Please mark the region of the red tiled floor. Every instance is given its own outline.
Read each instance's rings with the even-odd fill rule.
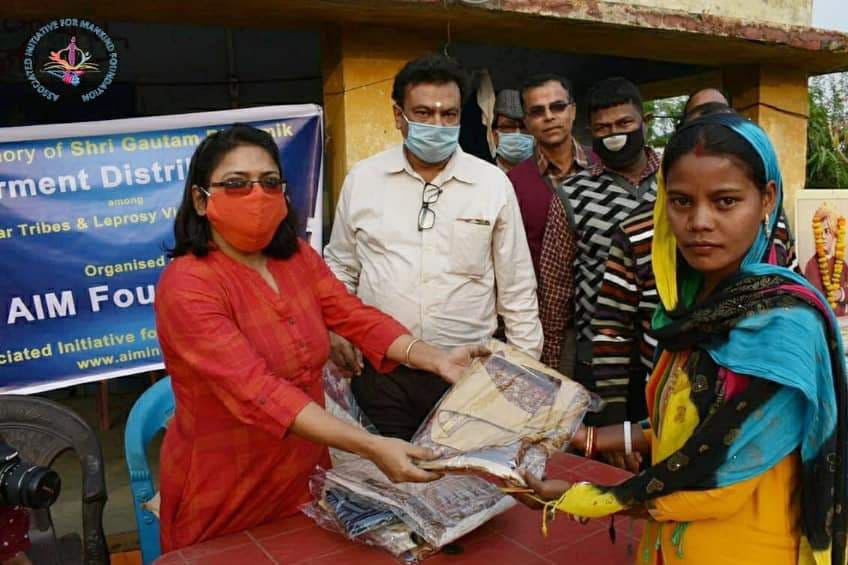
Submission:
[[[232,565],[236,563],[242,564],[259,565],[277,565],[278,561],[271,559],[258,545],[253,544],[236,547],[223,551],[189,560],[190,565]]]
[[[638,544],[634,541],[632,545],[632,554],[628,554],[628,544],[625,536],[619,536],[615,544],[610,543],[608,533],[605,529],[566,546],[546,556],[551,561],[558,564],[573,564],[624,565],[632,565],[636,562],[635,555],[638,549]]]
[[[307,528],[311,528],[315,526],[315,522],[304,514],[299,513],[295,515],[274,523],[256,527],[250,529],[250,535],[255,539],[259,540]]]
[[[397,565],[398,562],[387,552],[381,549],[367,546],[363,544],[355,543],[351,543],[344,548],[337,552],[315,559],[309,561],[309,565],[336,565],[340,564],[349,565]]]
[[[255,545],[246,533],[241,532],[218,538],[188,547],[184,547],[180,551],[184,558],[188,561],[192,561],[228,550],[238,546]]]
[[[310,528],[292,531],[275,536],[269,536],[257,541],[273,558],[281,563],[289,564],[301,562],[308,559],[313,559],[335,553],[354,543],[348,540],[342,535],[322,529],[316,525]]]
[[[522,506],[510,511],[510,519],[508,527],[501,530],[500,534],[537,554],[545,556],[577,540],[585,538],[608,527],[602,520],[593,520],[584,525],[570,519],[565,514],[559,514],[553,521],[548,523],[548,537],[543,537],[541,530],[541,510],[532,510]]]
[[[632,476],[632,473],[597,461],[591,461],[586,465],[581,467],[579,471],[583,480],[587,480],[600,485],[615,485]]]
[[[460,563],[464,565],[493,565],[493,563],[530,565],[543,564],[550,565],[550,561],[542,557],[499,534],[495,534],[484,543],[463,547],[464,551],[455,555],[439,554],[425,561],[425,565],[452,565]]]

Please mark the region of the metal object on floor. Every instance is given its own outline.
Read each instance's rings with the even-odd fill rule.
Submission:
[[[0,436],[16,447],[22,459],[48,467],[52,466],[59,455],[70,450],[79,457],[82,473],[82,534],[72,533],[57,539],[49,508],[32,510],[30,534],[33,546],[29,553],[33,563],[49,565],[108,565],[110,560],[102,523],[103,511],[107,498],[101,447],[94,430],[78,415],[66,407],[49,400],[32,396],[0,395]]]
[[[130,476],[131,488],[143,563],[147,565],[153,562],[160,554],[159,522],[158,517],[142,505],[154,497],[155,491],[146,455],[146,449],[155,435],[165,427],[168,420],[174,415],[175,403],[170,377],[158,381],[146,391],[135,403],[128,418],[125,430],[125,453]]]

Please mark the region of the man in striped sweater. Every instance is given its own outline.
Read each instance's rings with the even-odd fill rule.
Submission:
[[[593,143],[593,152],[600,157],[600,162],[561,182],[556,188],[557,197],[551,205],[542,242],[540,264],[550,266],[539,271],[540,309],[544,329],[544,312],[561,312],[572,318],[576,335],[576,365],[572,377],[591,390],[604,394],[592,373],[592,321],[612,236],[620,222],[628,218],[638,206],[656,199],[656,175],[659,165],[659,156],[643,142],[646,128],[641,96],[637,87],[623,78],[610,78],[595,84],[586,96]],[[560,359],[564,349],[570,346],[561,339],[559,332],[545,331],[544,351],[554,359]],[[587,416],[587,423],[598,424],[596,413]]]

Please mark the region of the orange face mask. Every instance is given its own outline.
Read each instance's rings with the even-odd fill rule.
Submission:
[[[269,193],[259,187],[254,186],[249,194],[245,196],[231,194],[226,190],[220,190],[208,196],[206,213],[214,229],[233,247],[243,252],[252,253],[262,250],[269,244],[281,222],[286,218],[288,211],[285,195],[280,193]]]

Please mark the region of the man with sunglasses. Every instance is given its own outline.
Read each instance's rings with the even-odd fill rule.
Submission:
[[[498,314],[504,319],[507,342],[539,358],[543,338],[538,317],[535,277],[515,195],[508,178],[495,166],[466,153],[458,145],[461,103],[467,87],[465,74],[455,62],[443,56],[431,56],[409,62],[395,78],[392,93],[395,122],[404,143],[359,162],[349,173],[342,188],[330,241],[325,250],[325,260],[339,279],[365,302],[395,317],[417,337],[437,345],[486,343],[496,330]],[[388,375],[378,374],[347,342],[332,335],[333,361],[357,376],[352,381],[352,389],[361,408],[383,435],[409,439],[449,385],[436,375],[402,366]]]
[[[641,95],[635,85],[623,78],[609,78],[594,85],[586,96],[594,152],[602,161],[564,181],[557,189],[557,200],[552,204],[543,242],[542,261],[552,267],[541,272],[540,288],[557,288],[565,291],[551,295],[551,300],[541,307],[556,312],[573,312],[576,335],[576,358],[574,378],[609,401],[619,402],[629,386],[620,379],[595,379],[592,360],[594,334],[591,323],[594,315],[612,237],[618,225],[643,203],[652,203],[656,197],[656,175],[659,165],[659,156],[644,143],[646,121],[643,112]],[[546,354],[551,348],[553,356],[560,353],[563,343],[549,340],[546,332]],[[597,415],[590,415],[589,420],[598,419]]]
[[[556,185],[591,165],[588,149],[579,144],[572,135],[576,107],[570,82],[566,78],[551,74],[530,77],[522,87],[525,125],[537,142],[533,156],[513,168],[508,175],[513,184],[519,204],[537,279],[541,281],[541,270],[557,267],[541,261],[543,240]],[[545,306],[556,302],[551,294],[564,293],[569,281],[555,287],[544,287],[540,284],[538,290],[540,317],[543,329],[545,345],[541,361],[572,376],[574,363],[573,347],[561,349],[568,355],[561,357],[560,350],[547,344],[559,344],[564,340],[573,343],[573,329],[567,324],[568,316],[566,310],[553,310]]]

